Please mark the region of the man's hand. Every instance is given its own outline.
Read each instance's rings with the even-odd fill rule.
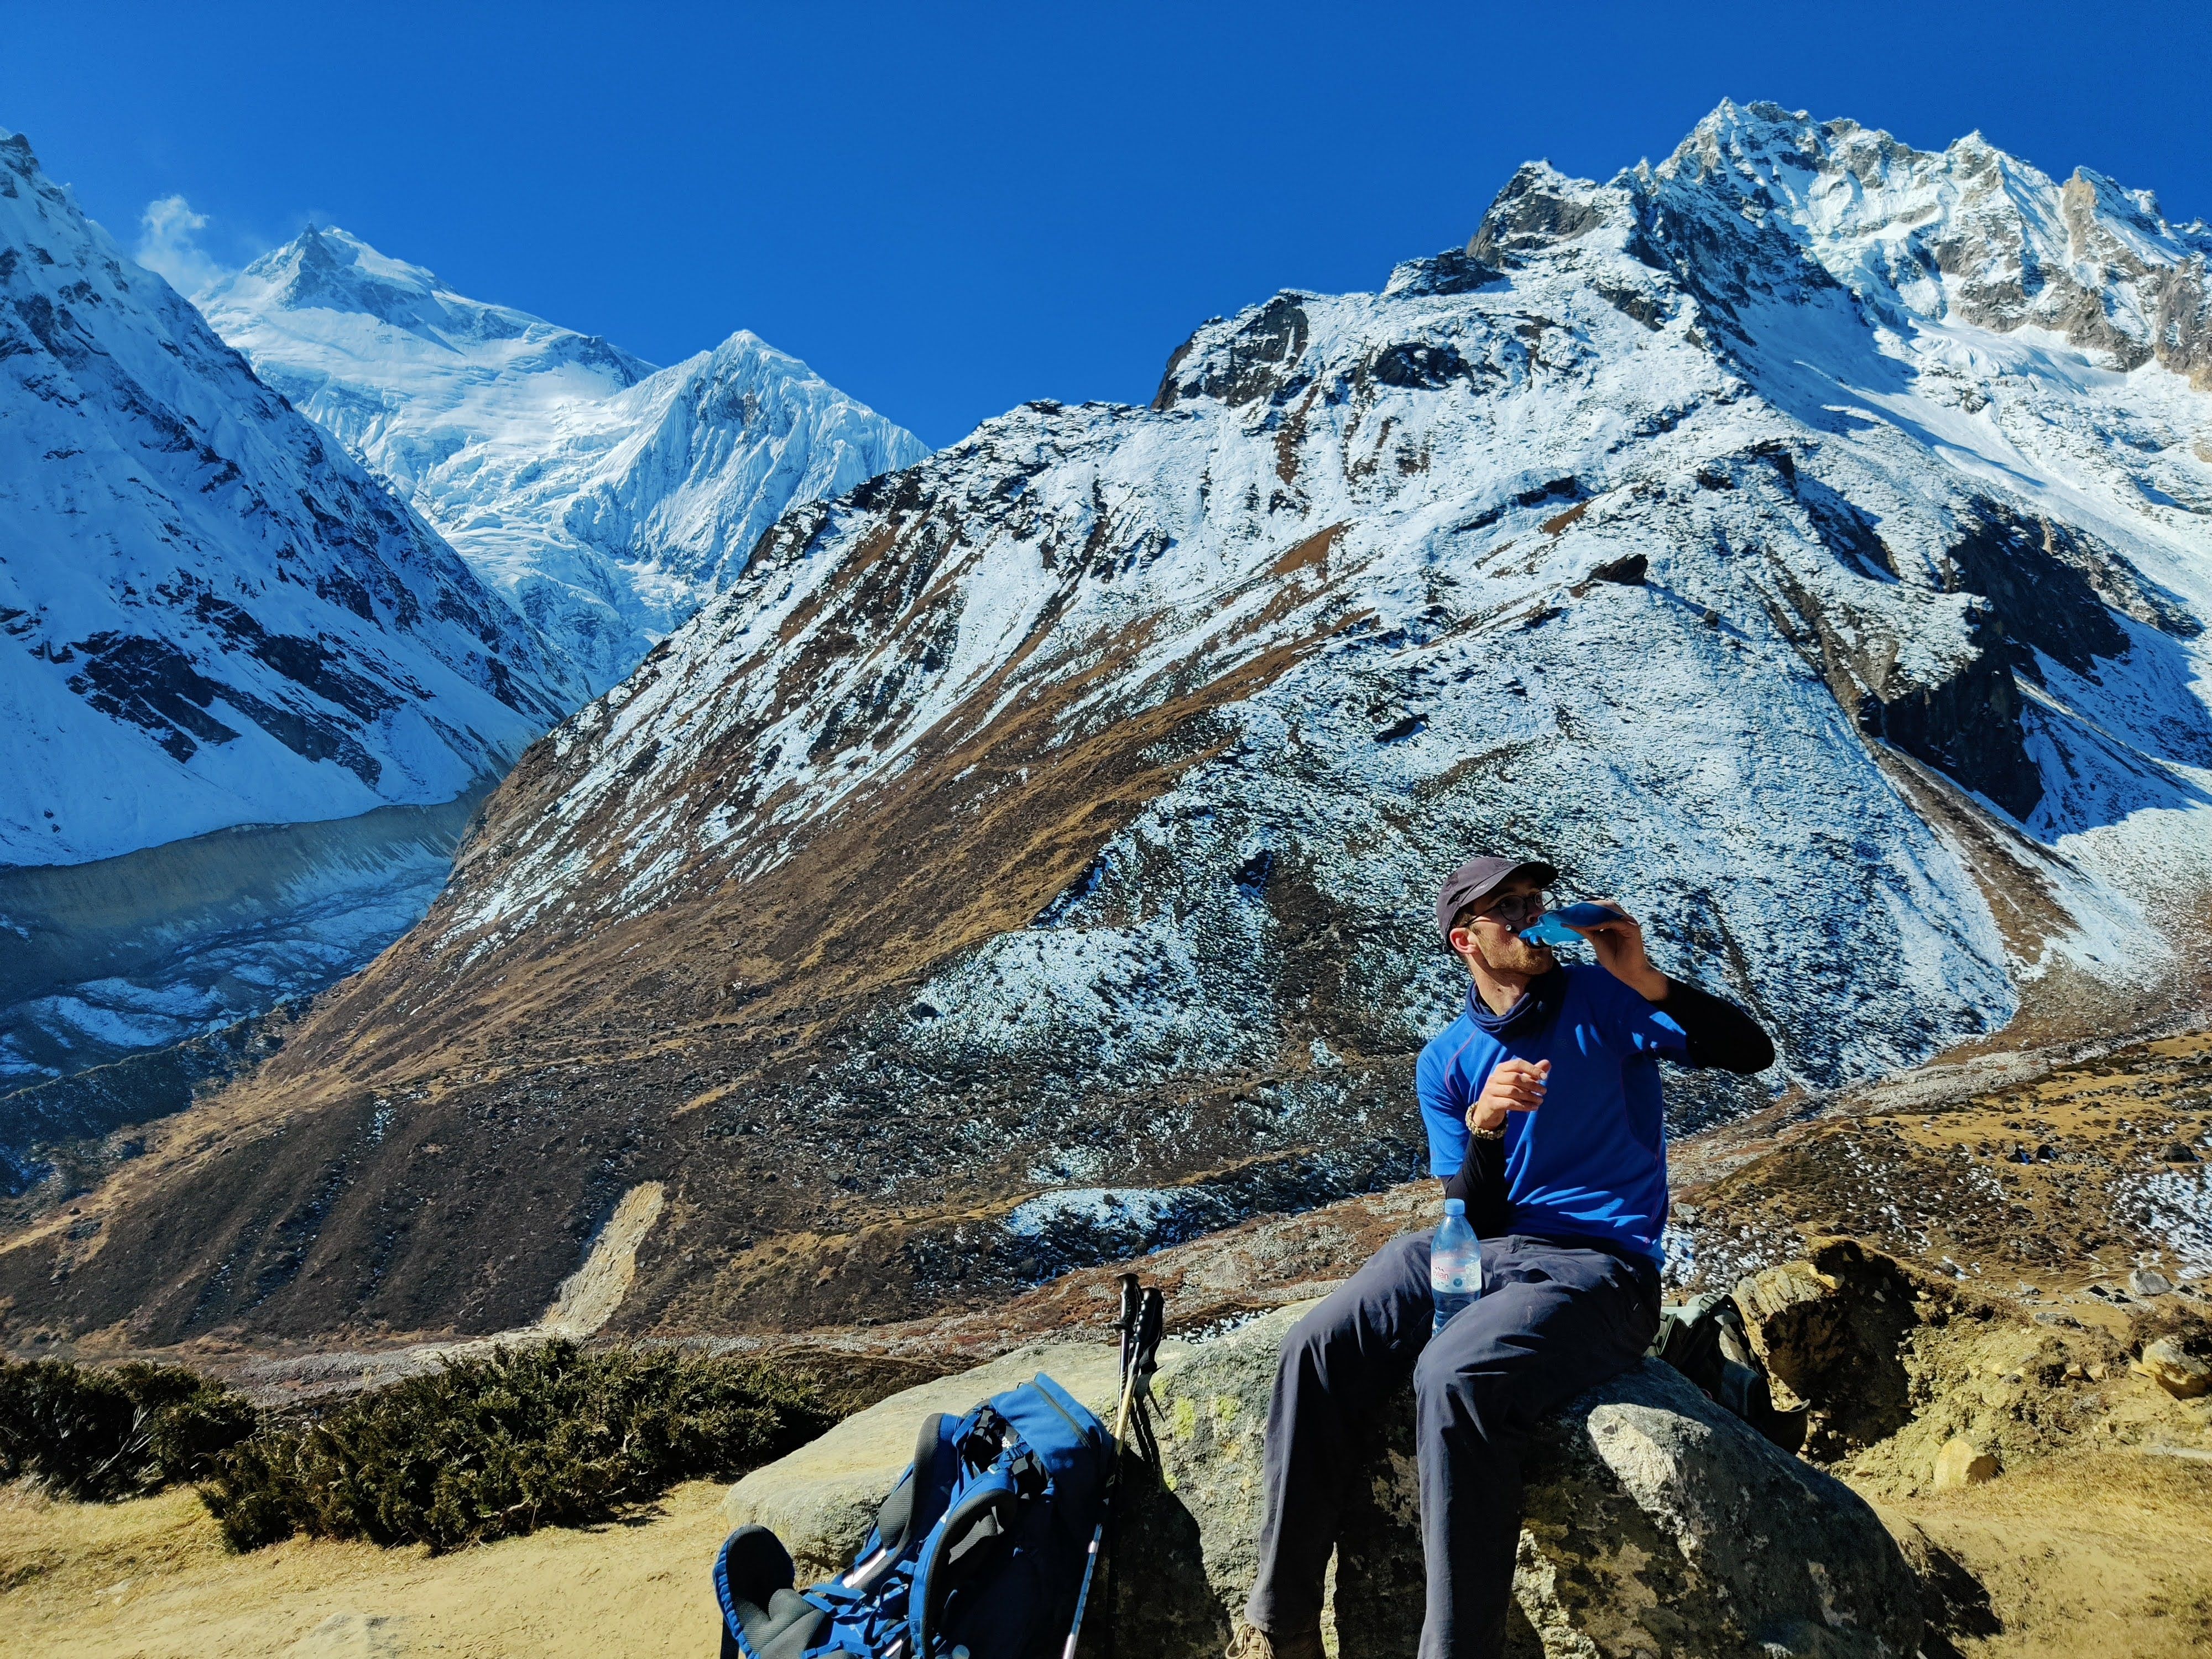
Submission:
[[[1510,1112],[1534,1110],[1541,1105],[1551,1062],[1547,1060],[1532,1063],[1520,1059],[1507,1059],[1492,1070],[1475,1103],[1468,1109],[1465,1118],[1470,1131],[1488,1134],[1501,1129]]]
[[[1640,925],[1615,901],[1600,900],[1621,914],[1617,919],[1572,929],[1590,943],[1601,966],[1654,1004],[1662,1001],[1667,994],[1668,980],[1651,965],[1646,952]]]

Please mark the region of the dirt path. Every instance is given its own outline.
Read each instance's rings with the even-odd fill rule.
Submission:
[[[244,1557],[227,1553],[213,1523],[189,1490],[112,1506],[50,1502],[17,1488],[0,1489],[0,1655],[47,1659],[396,1659],[416,1655],[614,1659],[628,1655],[711,1659],[717,1650],[716,1614],[708,1572],[726,1528],[718,1508],[726,1486],[700,1480],[677,1487],[644,1519],[582,1530],[553,1529],[433,1559],[422,1551],[299,1539]]]

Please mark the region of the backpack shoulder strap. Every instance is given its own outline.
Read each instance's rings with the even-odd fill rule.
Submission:
[[[994,1468],[978,1476],[965,1490],[925,1541],[916,1562],[908,1602],[909,1654],[928,1655],[930,1634],[954,1585],[988,1551],[978,1551],[988,1540],[1006,1534],[1018,1498],[1015,1480],[1006,1471]]]

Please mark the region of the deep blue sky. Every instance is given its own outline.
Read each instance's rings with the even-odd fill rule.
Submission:
[[[1198,323],[1287,287],[1375,288],[1395,260],[1462,241],[1515,165],[1534,155],[1593,177],[1665,152],[1723,95],[1851,117],[1933,149],[1973,128],[2058,176],[2084,164],[2158,192],[2172,217],[2212,216],[2212,123],[2204,118],[2212,5],[1364,5],[692,6],[194,4],[0,3],[0,125],[28,133],[43,161],[128,246],[149,200],[179,192],[210,220],[200,240],[231,263],[287,238],[311,216],[434,270],[465,294],[518,306],[668,363],[746,325],[938,445],[1030,398],[1148,399],[1169,352]]]

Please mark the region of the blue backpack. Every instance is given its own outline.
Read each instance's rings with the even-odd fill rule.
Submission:
[[[1070,1628],[1112,1461],[1113,1437],[1096,1417],[1042,1373],[957,1419],[936,1413],[923,1421],[914,1461],[879,1510],[877,1522],[845,1575],[799,1593],[790,1553],[767,1527],[742,1527],[725,1542],[713,1574],[724,1621],[723,1659],[1056,1659]]]

